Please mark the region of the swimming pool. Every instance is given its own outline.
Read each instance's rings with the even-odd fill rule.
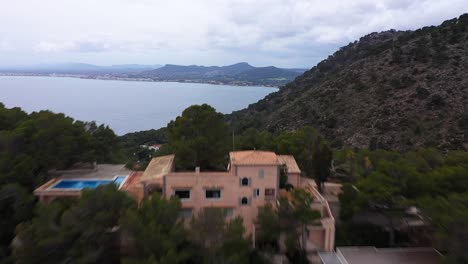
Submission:
[[[118,185],[116,186],[121,186],[126,179],[128,177],[125,175],[119,175],[114,178],[114,183]]]
[[[112,179],[63,179],[51,187],[51,189],[80,189],[89,188],[93,189],[99,187],[97,186],[113,183],[117,185],[120,188],[124,181],[126,180],[127,176],[125,175],[120,175],[116,176]]]

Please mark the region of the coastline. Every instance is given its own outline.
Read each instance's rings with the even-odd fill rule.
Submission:
[[[219,85],[223,85],[245,87],[258,87],[273,88],[280,89],[281,86],[268,85],[245,82],[230,82],[214,81],[192,80],[175,80],[142,78],[123,77],[104,75],[73,74],[69,74],[43,73],[45,74],[37,73],[24,73],[0,72],[0,77],[6,76],[23,77],[57,77],[66,78],[87,79],[92,80],[115,81],[142,82],[165,82],[188,83],[200,84]]]
[[[243,109],[272,93],[277,92],[277,88],[267,87],[219,85],[198,83],[164,82],[138,82],[134,80],[125,81],[113,80],[98,81],[94,79],[74,78],[66,76],[57,77],[42,75],[31,75],[27,76],[15,74],[14,76],[0,76],[1,96],[1,101],[7,108],[18,107],[29,113],[36,111],[49,110],[58,113],[62,113],[75,119],[89,121],[94,120],[98,123],[110,125],[118,136],[131,132],[142,131],[164,127],[190,105],[207,103],[217,109],[217,111],[226,114]]]

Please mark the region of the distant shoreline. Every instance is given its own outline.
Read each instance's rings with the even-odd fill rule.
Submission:
[[[77,120],[93,121],[111,126],[117,135],[123,135],[130,132],[142,131],[164,127],[182,113],[184,109],[192,105],[208,104],[215,108],[219,113],[227,114],[243,109],[273,93],[277,92],[277,88],[248,86],[240,87],[195,83],[197,84],[172,82],[142,82],[110,80],[106,81],[65,77],[60,78],[47,76],[16,76],[0,76],[0,100],[7,108],[20,107],[25,111],[29,113],[36,111],[49,110],[58,113],[62,113]]]
[[[0,72],[0,77],[6,77],[10,76],[17,77],[49,77],[72,78],[92,80],[113,81],[145,82],[164,82],[187,83],[199,84],[222,85],[227,86],[250,87],[257,87],[274,88],[278,89],[281,87],[269,85],[255,84],[251,84],[243,83],[245,84],[227,82],[213,81],[212,82],[192,80],[157,80],[146,78],[132,78],[126,77],[106,76],[100,75],[92,76],[84,74],[54,74],[46,73],[48,74],[34,73],[18,73],[4,72]]]

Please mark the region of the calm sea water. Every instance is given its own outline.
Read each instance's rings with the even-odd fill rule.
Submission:
[[[191,105],[206,103],[212,106],[222,113],[229,113],[235,110],[239,110],[275,91],[277,88],[259,87],[241,87],[235,86],[166,82],[139,82],[100,80],[54,77],[36,77],[0,76],[0,101],[9,108],[17,106],[28,112],[48,109],[57,112],[61,112],[78,120],[91,121],[108,124],[119,135],[129,132],[161,128],[181,114],[184,109]]]

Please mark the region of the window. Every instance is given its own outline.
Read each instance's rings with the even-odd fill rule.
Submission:
[[[221,197],[221,190],[219,189],[207,189],[209,190],[205,190],[205,197],[208,199],[220,199]]]
[[[241,205],[248,205],[249,203],[249,199],[246,197],[242,197],[241,200]]]
[[[264,170],[262,169],[260,169],[258,173],[259,178],[264,178]]]
[[[275,189],[271,188],[272,189],[265,189],[265,196],[270,196],[268,197],[275,196]]]
[[[187,189],[183,189],[185,190],[175,190],[174,196],[178,197],[179,199],[184,200],[190,199],[191,193],[191,191]]]
[[[259,197],[260,195],[260,189],[256,188],[258,189],[254,189],[253,192],[253,196],[255,197]]]
[[[249,179],[245,177],[241,179],[241,186],[248,186],[249,184]]]

